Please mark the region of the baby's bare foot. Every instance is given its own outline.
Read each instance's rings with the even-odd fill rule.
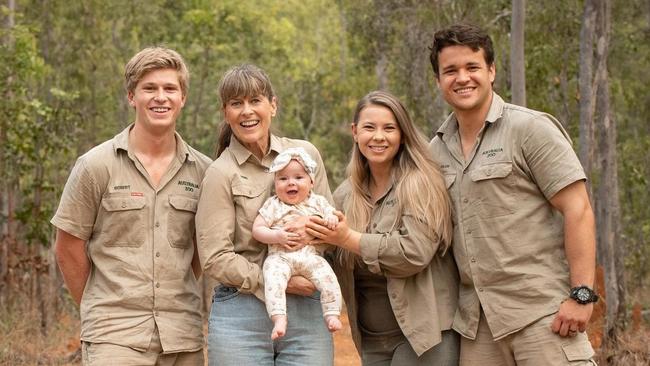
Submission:
[[[334,315],[329,315],[325,317],[325,322],[329,331],[332,332],[338,331],[338,330],[342,329],[342,324],[338,316]]]

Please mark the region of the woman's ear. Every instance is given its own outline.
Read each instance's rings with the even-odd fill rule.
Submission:
[[[275,96],[273,96],[270,102],[272,108],[271,115],[273,117],[275,117],[277,112],[277,100]]]
[[[355,143],[359,142],[357,140],[357,125],[354,123],[351,124],[351,129],[354,141]]]

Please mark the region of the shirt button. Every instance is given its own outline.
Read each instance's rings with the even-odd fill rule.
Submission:
[[[123,201],[122,200],[121,206],[122,208],[126,208],[126,203]]]
[[[154,314],[155,316],[159,316],[159,312],[157,311],[155,311]]]
[[[373,223],[373,228],[376,228],[377,227],[377,223]]]
[[[476,262],[476,259],[475,258],[471,258],[471,262],[474,263]]]
[[[467,232],[468,235],[471,235],[472,233],[471,229],[470,231],[469,229]]]
[[[466,198],[464,198],[463,201],[463,203],[468,203],[469,200]]]
[[[485,290],[482,288],[477,289],[480,291],[478,292],[482,292]]]
[[[156,283],[156,288],[159,288],[160,287],[160,283]]]
[[[160,225],[159,221],[158,223],[157,221],[155,224],[155,227],[159,227]]]
[[[156,252],[155,256],[156,254],[156,257],[160,257],[161,253],[160,255],[160,252]]]

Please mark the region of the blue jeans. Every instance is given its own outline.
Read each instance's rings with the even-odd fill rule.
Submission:
[[[305,297],[287,294],[287,309],[288,323],[286,335],[275,341],[271,340],[272,323],[266,311],[265,304],[253,295],[241,293],[235,288],[218,285],[215,289],[208,328],[208,358],[210,366],[229,366],[264,365],[291,366],[314,365],[332,366],[333,362],[333,344],[331,335],[325,326],[318,294]]]

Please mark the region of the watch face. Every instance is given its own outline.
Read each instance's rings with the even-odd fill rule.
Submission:
[[[578,290],[576,296],[579,300],[583,301],[587,301],[591,298],[589,290],[585,288],[582,288]]]

